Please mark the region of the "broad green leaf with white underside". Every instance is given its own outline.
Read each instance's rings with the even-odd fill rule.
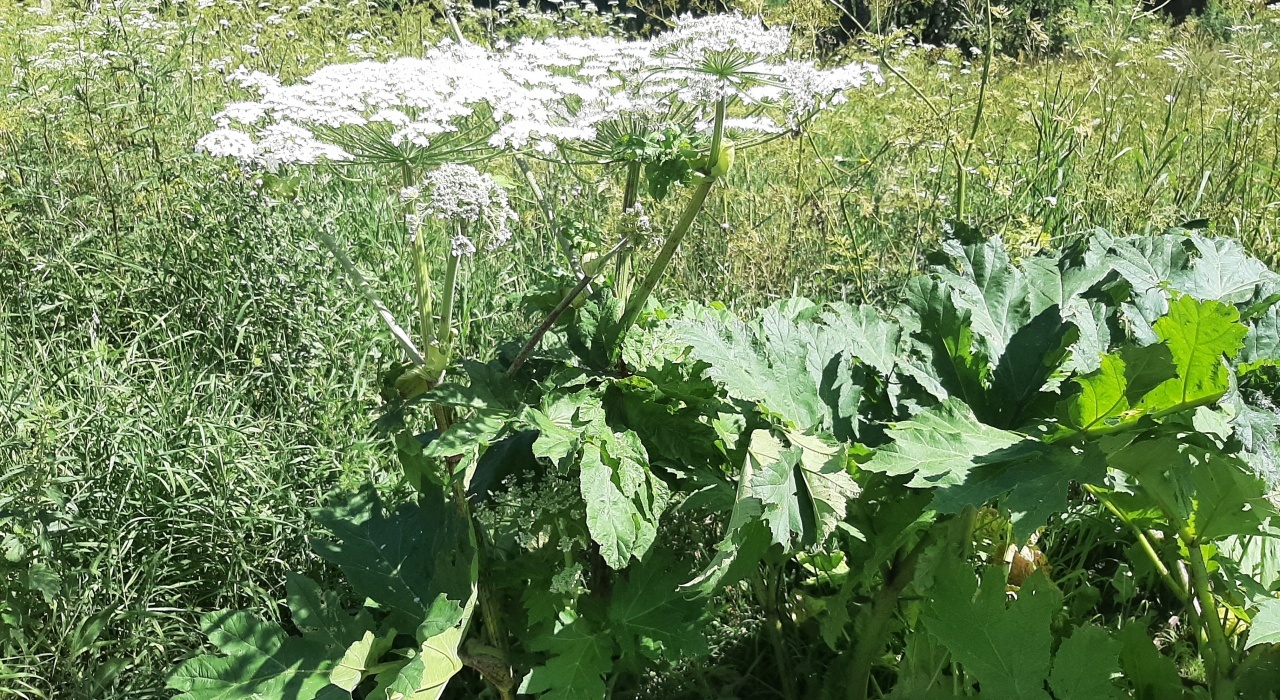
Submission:
[[[1054,613],[1061,608],[1062,596],[1040,569],[1026,580],[1012,604],[1006,604],[1006,572],[998,567],[990,567],[984,572],[980,587],[967,563],[953,559],[938,570],[920,619],[928,630],[950,650],[953,658],[980,683],[983,695],[1004,700],[1050,700],[1044,684],[1049,677],[1052,637],[1050,626]]]
[[[1240,348],[1247,329],[1238,322],[1239,312],[1233,307],[1214,301],[1199,302],[1189,296],[1182,296],[1170,304],[1169,312],[1154,323],[1154,330],[1171,352],[1178,376],[1161,383],[1145,395],[1139,403],[1139,409],[1156,412],[1182,406],[1204,405],[1215,401],[1226,393],[1231,387],[1230,371],[1223,357],[1233,357]]]
[[[1280,644],[1280,599],[1271,599],[1261,603],[1257,612],[1252,619],[1245,648],[1249,648],[1263,644]]]
[[[887,433],[894,441],[879,449],[871,460],[861,466],[863,470],[894,475],[912,475],[907,487],[925,488],[963,483],[969,471],[975,467],[1023,458],[1030,454],[1031,441],[1019,434],[991,427],[979,422],[964,402],[956,398],[952,398],[888,429]]]
[[[1197,252],[1189,268],[1173,274],[1169,279],[1171,288],[1199,299],[1219,301],[1228,304],[1249,302],[1260,285],[1273,285],[1276,277],[1260,260],[1249,255],[1239,242],[1230,238],[1207,238],[1200,236],[1191,236],[1190,241]]]
[[[837,523],[843,519],[847,501],[857,495],[858,488],[845,468],[846,457],[843,448],[829,445],[817,438],[794,433],[787,433],[788,447],[767,430],[757,430],[752,435],[747,454],[748,496],[761,502],[761,517],[769,527],[775,543],[791,548],[794,539],[804,543],[820,542],[833,532]]]
[[[580,462],[580,491],[586,506],[587,525],[592,538],[600,547],[601,555],[609,566],[615,569],[623,569],[632,558],[642,558],[654,542],[659,518],[669,499],[668,487],[649,469],[647,456],[637,436],[631,432],[614,434],[606,426],[592,432],[591,440],[583,445]]]
[[[341,654],[316,640],[290,636],[276,623],[265,621],[250,613],[225,611],[205,614],[201,620],[202,630],[225,656],[205,655],[184,662],[169,679],[168,687],[184,692],[177,696],[177,700],[228,700],[289,697],[308,699],[330,684],[330,674]]]
[[[389,684],[386,694],[387,700],[438,700],[446,688],[450,679],[463,667],[457,651],[462,638],[462,629],[452,627],[424,641],[415,657],[400,669]]]
[[[373,624],[365,612],[353,617],[341,609],[335,594],[322,592],[317,584],[303,576],[290,576],[287,586],[287,597],[295,624],[303,632],[302,636],[289,636],[279,624],[264,620],[249,612],[220,611],[204,615],[201,620],[202,630],[222,655],[205,655],[183,662],[169,679],[168,687],[184,692],[176,697],[182,700],[228,700],[287,697],[309,700],[330,685],[330,676],[348,647],[362,636],[366,625]]]

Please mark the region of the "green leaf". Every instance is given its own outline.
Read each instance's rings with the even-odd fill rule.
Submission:
[[[551,654],[544,665],[534,667],[525,677],[519,688],[520,693],[545,693],[540,696],[543,700],[602,700],[605,696],[606,688],[603,677],[613,669],[613,643],[610,635],[592,632],[584,621],[576,619],[566,613],[562,615],[554,633],[540,636],[530,642],[530,649]]]
[[[373,619],[363,607],[356,615],[350,615],[343,609],[337,592],[324,590],[310,578],[289,572],[286,579],[286,594],[293,624],[306,635],[318,639],[328,646],[345,648],[374,626]]]
[[[843,448],[826,444],[818,438],[790,432],[786,435],[789,445],[785,445],[767,430],[756,430],[751,436],[742,477],[748,488],[740,493],[740,497],[759,501],[761,518],[771,530],[773,541],[789,549],[796,542],[810,544],[825,540],[844,517],[847,501],[858,494],[858,488],[846,469],[847,457]]]
[[[969,407],[957,398],[952,398],[915,416],[907,421],[897,423],[886,432],[894,441],[877,451],[872,459],[861,466],[863,470],[894,475],[912,475],[907,487],[924,488],[963,483],[969,471],[978,465],[999,463],[1028,456],[1029,441],[1021,435],[987,426],[977,421]]]
[[[1197,235],[1189,237],[1196,254],[1190,267],[1169,277],[1171,288],[1201,300],[1212,300],[1230,304],[1247,303],[1254,298],[1260,286],[1274,284],[1275,277],[1261,261],[1249,255],[1240,242],[1229,238],[1207,238]]]
[[[1021,459],[975,468],[963,483],[939,488],[932,503],[933,508],[944,513],[957,513],[968,506],[981,507],[999,496],[1002,511],[1008,513],[1016,542],[1026,542],[1032,533],[1043,525],[1054,515],[1068,510],[1070,486],[1073,482],[1103,485],[1107,473],[1105,456],[1094,444],[1079,448],[1057,445],[1043,446]]]
[[[1050,377],[1055,373],[1065,357],[1067,347],[1079,335],[1072,325],[1062,322],[1058,306],[1052,306],[1042,312],[1013,333],[991,376],[991,394],[1002,399],[994,408],[1000,425],[1015,426],[1022,420],[1027,409],[1043,398],[1041,391]]]
[[[951,255],[960,268],[959,275],[943,269],[938,274],[953,290],[952,298],[956,306],[970,311],[977,342],[990,362],[996,363],[1003,357],[1014,334],[1025,325],[1030,317],[1029,291],[1022,272],[1012,266],[1002,240],[996,235],[981,243],[962,247],[955,240],[944,243],[944,250]]]
[[[61,577],[53,568],[41,563],[33,563],[27,567],[26,584],[28,590],[40,593],[46,604],[52,605],[61,595],[62,582]]]
[[[1101,262],[1102,255],[1097,251],[1086,251],[1082,260],[1077,260],[1069,252],[1061,255],[1042,255],[1022,260],[1022,268],[1029,294],[1030,312],[1032,317],[1038,316],[1053,305],[1065,310],[1089,306],[1081,296],[1110,273],[1110,268]]]
[[[1110,636],[1105,629],[1092,625],[1085,625],[1075,629],[1070,636],[1062,642],[1054,658],[1053,669],[1049,679],[1049,684],[1056,700],[1104,700],[1120,698],[1119,691],[1110,678],[1120,671],[1119,657],[1123,644]]]
[[[1178,377],[1162,382],[1143,397],[1139,407],[1156,412],[1182,406],[1203,405],[1215,401],[1227,392],[1231,385],[1230,371],[1224,361],[1224,356],[1233,357],[1240,348],[1247,329],[1238,322],[1239,312],[1233,307],[1214,301],[1199,302],[1189,296],[1182,296],[1170,304],[1169,313],[1155,322],[1154,330],[1171,352]]]
[[[371,631],[365,631],[364,636],[351,644],[330,675],[330,683],[347,691],[354,691],[369,675],[373,674],[378,662],[393,646],[396,633],[393,629],[388,635],[377,636]]]
[[[1165,700],[1184,697],[1183,685],[1176,666],[1172,660],[1160,654],[1148,632],[1147,625],[1140,621],[1131,621],[1121,629],[1118,638],[1122,645],[1120,660],[1125,678],[1136,692],[1134,700]]]
[[[308,700],[330,684],[330,674],[342,652],[317,639],[289,636],[278,624],[265,621],[250,613],[225,611],[205,614],[201,619],[201,629],[224,656],[206,655],[183,662],[168,680],[168,687],[183,692],[174,700],[231,700],[255,698],[294,698]]]
[[[1132,285],[1135,294],[1142,295],[1151,291],[1161,292],[1161,288],[1178,273],[1187,268],[1190,258],[1183,246],[1185,238],[1170,236],[1135,236],[1109,239],[1109,260],[1113,268]]]
[[[1022,586],[1015,601],[1006,607],[1006,573],[1001,567],[991,567],[984,573],[980,588],[968,564],[953,559],[938,570],[921,618],[927,628],[980,684],[984,695],[1005,700],[1050,700],[1043,686],[1050,673],[1051,634],[1050,625],[1054,613],[1061,608],[1062,596],[1041,571],[1037,571]]]
[[[452,677],[463,667],[457,651],[463,634],[460,628],[452,627],[424,641],[416,656],[400,669],[387,689],[387,700],[439,700]]]
[[[1273,366],[1280,363],[1280,306],[1272,305],[1265,312],[1249,321],[1248,330],[1238,357],[1240,374],[1245,374],[1263,366]]]
[[[647,456],[638,437],[632,431],[617,435],[606,427],[593,432],[590,442],[584,444],[579,465],[580,492],[586,505],[587,526],[593,540],[600,545],[601,555],[609,566],[615,569],[623,569],[633,557],[639,559],[646,553],[656,537],[658,521],[669,499],[669,488],[649,469]]]
[[[405,616],[397,625],[403,629],[416,627],[424,620],[432,621],[436,633],[457,623],[462,615],[461,603],[470,598],[472,552],[468,541],[466,525],[438,491],[422,493],[424,504],[406,503],[390,514],[386,513],[371,486],[339,504],[314,511],[315,520],[332,533],[335,539],[314,539],[311,544],[318,555],[341,567],[356,591]]]
[[[690,346],[691,356],[708,364],[707,375],[725,388],[730,396],[762,405],[769,412],[789,420],[802,430],[821,425],[825,414],[818,390],[820,379],[810,374],[808,356],[816,350],[818,326],[812,323],[797,324],[791,314],[776,306],[765,310],[758,324],[732,319],[726,321],[682,319],[674,324],[679,340]]]
[[[902,353],[901,327],[895,322],[886,318],[875,307],[868,305],[855,306],[844,303],[833,303],[822,315],[822,320],[842,341],[845,351],[861,362],[873,368],[885,379],[894,375],[898,357]]]
[[[1068,426],[1082,432],[1087,432],[1092,428],[1113,419],[1119,419],[1131,409],[1127,396],[1128,385],[1125,374],[1125,362],[1119,354],[1109,354],[1102,357],[1098,368],[1094,373],[1074,378],[1080,388],[1079,392],[1063,401]]]
[[[1206,540],[1257,533],[1267,518],[1276,512],[1268,498],[1265,483],[1240,460],[1185,443],[1176,437],[1161,437],[1131,444],[1109,455],[1110,466],[1136,476],[1142,487],[1160,501],[1177,510],[1176,515],[1189,526],[1196,537]]]
[[[459,455],[489,444],[506,424],[506,414],[493,411],[481,410],[463,420],[452,424],[434,440],[424,447],[423,454],[429,457],[447,457]]]
[[[920,276],[909,281],[904,289],[908,313],[916,315],[912,340],[913,349],[921,361],[904,363],[903,370],[918,380],[926,390],[941,399],[951,396],[961,398],[977,412],[986,412],[986,379],[990,369],[989,357],[976,346],[970,311],[954,303],[950,286],[928,277]]]
[[[707,612],[704,602],[684,596],[678,589],[684,578],[683,571],[670,556],[650,556],[641,564],[631,567],[614,588],[607,614],[624,659],[633,658],[637,653],[652,659],[700,655],[708,651],[701,624]]]
[[[1280,599],[1270,599],[1259,604],[1258,611],[1252,618],[1245,647],[1246,649],[1263,644],[1280,644]]]
[[[241,698],[287,697],[309,700],[330,684],[330,676],[349,645],[360,638],[372,621],[365,611],[353,617],[342,611],[336,593],[322,592],[317,584],[305,577],[290,575],[287,585],[287,598],[295,625],[304,633],[301,637],[288,635],[279,624],[264,620],[249,612],[224,611],[205,614],[201,619],[202,630],[222,655],[199,656],[180,665],[168,681],[168,687],[185,692],[177,697],[183,700],[233,700]]]
[[[421,400],[433,404],[454,406],[477,410],[500,411],[511,411],[519,408],[521,404],[515,382],[506,375],[505,369],[495,362],[483,363],[472,360],[463,360],[460,365],[469,380],[468,384],[451,381],[442,383],[423,396]]]

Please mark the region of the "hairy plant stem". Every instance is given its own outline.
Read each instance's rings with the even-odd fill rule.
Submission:
[[[615,361],[621,357],[623,341],[630,328],[634,325],[653,291],[663,276],[683,238],[700,212],[717,178],[708,175],[694,190],[675,228],[667,238],[640,286],[629,296],[620,321],[622,329],[613,352]],[[723,95],[717,103],[711,146],[707,169],[711,172],[718,163],[720,147],[723,137],[727,100]]]
[[[520,368],[528,358],[535,351],[541,340],[554,324],[586,289],[603,268],[603,264],[597,269],[596,274],[584,275],[580,280],[535,330],[526,344],[521,350],[507,370],[507,375],[512,378],[517,374]],[[629,241],[623,240],[603,256],[603,263],[629,245]]]
[[[441,307],[439,323],[435,340],[439,351],[447,360],[451,356],[452,328],[452,320],[457,292],[457,276],[461,258],[450,249],[447,254],[447,261],[444,285],[444,299]],[[459,224],[459,234],[461,235],[461,224]]]
[[[1158,555],[1146,534],[1116,506],[1103,490],[1085,483],[1084,488],[1109,510],[1118,519],[1132,530],[1141,548],[1159,574],[1165,584],[1185,606],[1190,602],[1187,591],[1174,578],[1171,572]]]
[[[420,329],[425,347],[435,347],[447,357],[447,347],[452,338],[452,319],[459,257],[448,252],[445,286],[445,297],[440,326],[436,329],[432,316],[430,281],[431,269],[421,225],[415,227],[408,224],[414,214],[411,203],[404,203],[406,226],[413,238],[416,288],[418,299]],[[467,523],[469,540],[475,552],[475,572],[477,601],[490,646],[500,650],[505,664],[507,656],[507,638],[493,593],[487,584],[485,544],[466,495],[464,476],[455,473],[459,458],[445,459],[445,477],[450,486],[450,495],[459,516]],[[452,412],[446,407],[436,404],[431,407],[437,430],[443,433],[453,422]],[[404,188],[413,186],[413,170],[407,161],[401,164],[401,178]],[[514,691],[510,684],[493,684],[503,700],[515,700]],[[432,386],[440,380],[441,374],[428,379]]]
[[[1211,695],[1214,700],[1232,700],[1236,699],[1234,676],[1234,662],[1208,578],[1207,561],[1199,540],[1184,528],[1178,532],[1188,551],[1191,583],[1196,599],[1200,606],[1199,617],[1203,629],[1208,639],[1211,654],[1210,673],[1212,680]]]
[[[861,632],[852,650],[849,667],[847,696],[848,700],[867,700],[870,692],[871,669],[877,656],[883,651],[891,622],[903,591],[914,579],[919,559],[931,540],[926,535],[905,555],[896,561],[886,573],[884,585],[876,595],[869,608],[864,608],[859,620],[865,623],[859,626]]]
[[[774,571],[769,567],[763,572],[757,571],[753,577],[752,586],[757,602],[766,612],[765,630],[773,651],[775,668],[782,686],[782,694],[788,700],[798,700],[800,696],[793,672],[788,665],[788,659],[779,599],[780,586],[776,578],[782,571]]]
[[[375,309],[413,364],[424,365],[425,359],[413,342],[409,334],[397,321],[391,312],[333,235],[321,227],[318,235],[334,257],[352,285],[356,288]]]
[[[629,244],[620,253],[615,264],[615,288],[619,298],[626,298],[630,295],[633,275],[631,248]],[[637,161],[627,163],[627,172],[624,186],[621,213],[625,218],[635,205],[638,198],[638,194],[641,170],[641,163]]]
[[[431,267],[420,222],[415,227],[414,222],[416,216],[412,202],[405,202],[402,208],[406,230],[411,239],[415,277],[415,290],[418,304],[419,330],[424,348],[429,348],[435,342],[435,331],[432,313],[432,297],[430,285]],[[406,188],[414,186],[414,177],[412,167],[408,162],[401,162],[401,185]]]
[[[558,224],[558,220],[555,210],[547,200],[532,171],[526,160],[518,154],[513,157],[537,203],[544,220],[551,231],[572,272],[580,279],[585,276],[577,252]]]

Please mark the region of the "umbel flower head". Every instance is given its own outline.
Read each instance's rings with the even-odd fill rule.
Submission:
[[[228,79],[258,94],[258,99],[229,104],[215,118],[220,128],[197,142],[201,150],[269,168],[322,161],[418,163],[473,162],[497,150],[574,148],[597,140],[601,124],[621,121],[659,126],[676,123],[707,128],[716,102],[726,100],[734,105],[732,128],[766,134],[795,128],[817,112],[842,100],[846,91],[882,79],[876,67],[857,62],[827,71],[808,62],[786,60],[790,39],[786,28],[766,28],[760,19],[734,14],[680,19],[672,30],[646,41],[585,37],[527,40],[497,50],[446,42],[419,58],[401,58],[386,62],[367,61],[327,66],[291,86],[267,74],[236,71]]]
[[[453,255],[459,257],[472,255],[478,250],[470,235],[478,231],[481,224],[489,231],[488,250],[498,247],[509,241],[512,234],[508,223],[517,217],[509,205],[506,191],[489,175],[481,173],[470,165],[446,163],[428,172],[422,180],[421,187],[409,188],[401,192],[402,199],[413,201],[419,222],[426,217],[444,223],[461,224],[452,239]]]

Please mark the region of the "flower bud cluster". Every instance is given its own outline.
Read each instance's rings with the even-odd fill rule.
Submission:
[[[457,257],[471,256],[478,248],[467,233],[476,231],[476,224],[484,224],[489,230],[488,249],[497,248],[510,240],[512,234],[509,223],[517,217],[509,205],[507,193],[492,177],[468,165],[450,163],[439,166],[426,174],[420,187],[406,187],[400,192],[401,199],[414,202],[416,222],[429,218],[442,222],[461,224],[452,239],[452,254]]]

